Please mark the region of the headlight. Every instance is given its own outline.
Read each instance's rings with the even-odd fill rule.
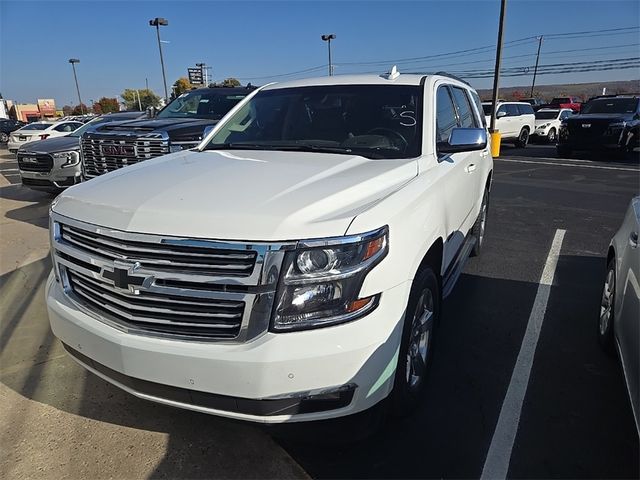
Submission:
[[[617,122],[609,124],[609,128],[612,129],[616,129],[625,128],[626,126],[626,122],[622,121],[624,122]]]
[[[80,156],[78,151],[69,151],[65,152],[52,153],[52,157],[56,160],[62,159],[66,162],[61,165],[62,169],[63,168],[74,166],[78,164],[80,160]]]
[[[388,229],[384,227],[375,231],[356,236],[316,241],[300,242],[298,248],[287,253],[283,264],[282,275],[276,296],[276,304],[272,321],[272,331],[288,331],[315,328],[347,322],[363,316],[377,307],[380,295],[359,298],[360,289],[366,276],[388,253]]]
[[[544,129],[550,126],[550,123],[546,123],[541,125],[537,128],[541,129]]]

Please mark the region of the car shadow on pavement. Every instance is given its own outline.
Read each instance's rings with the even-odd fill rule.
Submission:
[[[4,208],[11,205],[11,200],[23,203],[29,203],[28,205],[12,209],[6,211],[5,216],[10,219],[31,224],[32,225],[44,228],[48,228],[48,212],[55,195],[49,193],[31,190],[20,185],[11,185],[0,188],[0,197],[6,205]],[[9,203],[4,201],[9,199]]]
[[[297,424],[268,428],[159,405],[136,398],[82,369],[66,356],[49,328],[44,301],[44,281],[51,265],[48,257],[0,277],[0,300],[5,313],[0,330],[4,348],[0,350],[0,381],[22,396],[78,416],[128,428],[167,434],[165,455],[154,468],[151,478],[291,478],[305,475],[269,438],[268,433],[314,478],[414,478],[479,477],[537,289],[537,284],[464,274],[450,297],[446,301],[423,405],[415,415],[405,418],[386,418],[379,429],[367,437],[353,433],[353,419]],[[565,423],[566,448],[589,451],[609,440],[612,432],[624,432],[620,441],[637,445],[637,440],[627,438],[630,429],[618,422],[631,414],[620,416],[618,410],[626,407],[621,374],[616,364],[592,347],[596,337],[581,333],[573,351],[567,351],[571,329],[583,329],[585,319],[590,323],[600,298],[591,298],[598,289],[603,259],[596,257],[560,257],[558,277],[540,340],[546,351],[579,356],[580,361],[570,367],[580,368],[581,394],[615,407],[598,413],[598,421],[583,416],[576,436],[571,435],[573,413],[564,402],[548,405],[559,424]],[[584,470],[611,477],[638,475],[627,462],[617,466],[601,456],[582,458]],[[541,441],[532,452],[546,468],[561,460],[562,452],[545,450],[545,425],[527,423]],[[536,374],[548,379],[553,389],[576,373],[571,369],[557,369],[552,361],[549,370]],[[99,442],[100,433],[77,432],[78,443]],[[129,444],[127,455],[145,458],[144,444]],[[554,394],[532,376],[532,384],[551,400]],[[118,462],[121,451],[105,451],[111,462]],[[533,476],[547,476],[532,467],[527,473]],[[82,458],[65,459],[81,468]],[[562,308],[568,300],[573,310],[571,314]],[[367,412],[359,420],[377,420]],[[564,294],[566,288],[573,297],[567,300]],[[345,442],[345,436],[355,439],[353,443]],[[590,415],[597,414],[591,409],[585,410]],[[558,323],[563,327],[555,334]],[[25,420],[16,415],[17,423]]]

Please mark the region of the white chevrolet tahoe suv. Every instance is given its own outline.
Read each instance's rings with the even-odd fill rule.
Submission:
[[[268,85],[254,91],[209,132],[197,148],[160,157],[113,172],[68,189],[53,202],[50,219],[53,267],[45,292],[52,330],[75,360],[91,372],[138,397],[186,409],[259,422],[281,422],[315,420],[354,414],[383,401],[397,412],[408,412],[419,403],[444,298],[451,290],[468,256],[478,253],[483,242],[493,162],[489,153],[479,97],[465,82],[443,75],[401,75],[394,69],[386,75],[338,76]]]
[[[531,105],[525,102],[510,102],[498,101],[497,106],[495,127],[501,133],[502,142],[507,143],[513,143],[516,147],[524,148],[528,145],[529,140],[535,129],[535,113]],[[492,111],[492,102],[484,102],[482,105],[486,118],[487,123],[489,125]]]

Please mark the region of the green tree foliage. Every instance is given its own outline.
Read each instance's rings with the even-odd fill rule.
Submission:
[[[222,82],[222,86],[227,87],[236,87],[241,85],[240,81],[238,79],[231,77],[226,79]]]
[[[108,113],[117,112],[121,109],[117,98],[111,98],[103,97],[93,104],[93,109],[94,113],[99,114],[104,114]]]
[[[174,88],[173,91],[174,96],[176,97],[192,89],[193,87],[189,81],[187,77],[180,77],[173,85]]]
[[[150,107],[158,107],[160,104],[160,97],[149,89],[141,89],[136,91],[135,89],[125,89],[121,96],[125,104],[126,110],[139,110],[138,97],[139,92],[141,106],[143,111]]]
[[[81,115],[86,114],[91,112],[91,109],[88,107],[83,103],[82,104],[74,106],[71,111],[71,115]]]

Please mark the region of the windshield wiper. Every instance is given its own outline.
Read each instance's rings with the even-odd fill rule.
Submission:
[[[222,144],[212,144],[206,147],[206,150],[216,150],[220,149],[239,150],[269,150],[292,151],[316,152],[347,154],[353,153],[353,151],[349,148],[326,146],[321,146],[310,144],[270,144],[248,143],[224,143]]]

